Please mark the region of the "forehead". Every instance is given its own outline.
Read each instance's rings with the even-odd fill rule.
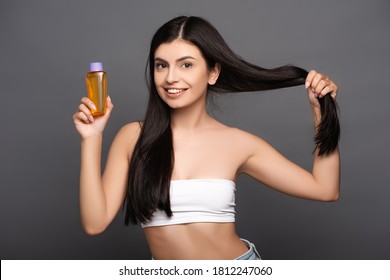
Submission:
[[[155,53],[155,57],[158,57],[168,61],[171,60],[175,60],[182,57],[187,56],[191,56],[197,59],[198,59],[202,57],[202,55],[198,47],[191,43],[187,41],[179,39],[177,39],[171,42],[161,44],[156,50]]]

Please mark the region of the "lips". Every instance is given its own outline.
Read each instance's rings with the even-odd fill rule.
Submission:
[[[177,97],[183,94],[187,89],[185,88],[165,88],[166,91],[170,97]]]

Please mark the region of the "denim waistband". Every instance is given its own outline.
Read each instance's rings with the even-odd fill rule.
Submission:
[[[241,238],[241,239],[245,244],[248,248],[248,251],[242,255],[234,259],[237,260],[261,260],[260,254],[258,252],[254,244],[245,239]]]

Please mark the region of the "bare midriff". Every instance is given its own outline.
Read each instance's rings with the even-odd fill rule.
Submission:
[[[151,227],[145,227],[144,232],[150,248],[153,258],[162,260],[189,259],[195,260],[204,259],[232,260],[242,255],[249,250],[236,233],[235,223],[190,223],[185,224]]]

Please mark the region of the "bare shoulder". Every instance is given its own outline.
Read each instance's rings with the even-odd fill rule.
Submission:
[[[236,157],[240,159],[240,165],[237,171],[237,175],[243,173],[262,181],[263,178],[259,175],[270,166],[272,162],[279,162],[280,154],[268,143],[260,137],[249,132],[236,128],[231,128],[230,131],[229,142],[230,140],[233,149],[237,151],[238,156]]]
[[[260,137],[251,133],[235,127],[226,127],[226,132],[232,140],[237,141],[239,141],[239,144],[243,146],[252,147],[254,144],[255,146],[262,145],[267,145],[267,142]]]
[[[122,126],[115,137],[113,144],[120,146],[126,150],[128,157],[129,158],[139,137],[141,130],[142,122],[131,122]]]
[[[252,174],[252,166],[250,165],[254,158],[255,158],[262,162],[267,162],[267,155],[272,155],[274,150],[267,142],[260,137],[251,133],[238,128],[232,127],[226,127],[221,130],[219,141],[219,145],[225,149],[229,149],[229,155],[235,159],[237,164],[237,174],[245,173],[248,174]]]
[[[137,134],[139,135],[143,123],[141,122],[130,122],[121,127],[121,128],[118,133],[119,135],[119,133],[127,135],[132,135]]]

